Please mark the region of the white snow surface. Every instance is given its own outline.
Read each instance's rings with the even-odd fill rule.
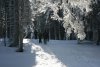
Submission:
[[[40,44],[38,42],[38,40],[31,39],[33,40],[27,39],[25,39],[23,40],[24,44],[24,51],[23,53],[17,52],[15,52],[16,48],[4,47],[0,42],[0,67],[100,67],[100,46],[97,46],[91,43],[89,43],[77,44],[77,41],[73,40],[69,41],[70,40],[50,40],[47,45],[43,44],[44,43]]]

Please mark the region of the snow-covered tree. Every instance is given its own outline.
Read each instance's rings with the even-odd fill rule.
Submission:
[[[30,0],[32,12],[33,18],[31,19],[36,20],[34,19],[37,15],[38,16],[42,13],[44,13],[44,15],[47,11],[47,15],[46,18],[47,20],[50,14],[50,11],[53,11],[53,13],[50,17],[55,20],[63,21],[63,23],[65,30],[69,36],[72,30],[73,30],[75,34],[76,34],[79,39],[83,40],[85,38],[86,34],[84,32],[84,26],[83,17],[90,11],[92,10],[89,8],[89,6],[91,2],[91,0],[66,0],[68,1],[64,0]],[[60,17],[58,13],[59,9],[63,10],[62,11],[63,17]]]
[[[33,30],[32,27],[33,27],[33,25],[32,22],[30,18],[31,18],[30,3],[29,3],[29,0],[20,0],[18,1],[18,7],[19,9],[18,10],[19,10],[19,22],[17,23],[17,27],[16,27],[17,29],[16,28],[17,32],[16,31],[17,35],[18,35],[17,40],[18,40],[18,45],[19,45],[19,47],[18,50],[17,50],[18,52],[22,52],[23,51],[23,38],[27,35],[27,32],[29,32]],[[31,29],[32,29],[32,30]]]

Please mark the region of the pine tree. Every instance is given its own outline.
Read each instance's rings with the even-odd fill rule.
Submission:
[[[90,7],[92,10],[88,15],[89,16],[88,19],[89,20],[91,21],[87,23],[90,24],[91,27],[93,31],[96,31],[95,35],[96,34],[97,35],[96,38],[96,44],[99,45],[100,37],[100,1],[98,0],[94,0],[96,1],[92,1]]]

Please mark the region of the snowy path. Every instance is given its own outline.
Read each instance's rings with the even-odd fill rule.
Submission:
[[[41,44],[39,44],[37,40],[26,40],[28,44],[25,44],[25,52],[21,53],[18,53],[14,52],[15,48],[11,48],[5,47],[0,46],[0,67],[100,67],[100,46],[98,46],[91,44],[81,44],[79,45],[75,42],[77,41],[63,41],[51,40],[47,45]]]
[[[33,48],[31,49],[35,50],[36,54],[37,54],[36,57],[37,65],[34,67],[100,67],[100,55],[99,50],[100,52],[100,46],[97,46],[93,44],[82,44],[78,45],[76,41],[50,41],[47,45],[41,44],[39,44],[35,41],[33,45]],[[39,45],[36,45],[37,44]]]
[[[53,53],[48,53],[48,51],[51,52],[50,51],[47,46],[46,48],[46,45],[42,45],[42,47],[39,45],[32,44],[32,50],[34,51],[35,49],[36,55],[36,62],[37,62],[36,66],[33,67],[66,67],[59,59],[58,61],[58,57],[57,59],[56,57]],[[44,48],[46,49],[43,49]],[[45,50],[46,50],[46,51],[45,52]]]

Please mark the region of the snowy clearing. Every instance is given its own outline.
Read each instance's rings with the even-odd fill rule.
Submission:
[[[61,40],[50,40],[47,45],[41,44],[38,43],[38,40],[34,40],[34,39],[32,40],[24,39],[24,44],[25,42],[24,49],[25,51],[22,53],[15,52],[16,48],[12,48],[8,47],[0,46],[0,67],[100,67],[100,46],[97,46],[93,44],[77,44],[77,42],[72,40],[73,41]]]

